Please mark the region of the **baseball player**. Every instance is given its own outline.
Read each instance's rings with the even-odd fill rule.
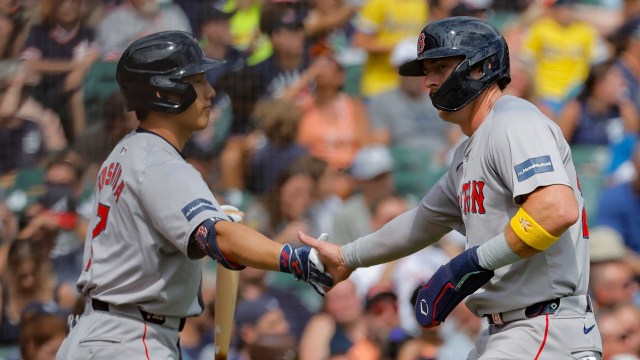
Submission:
[[[490,325],[477,340],[475,349],[468,354],[468,359],[551,359],[601,359],[601,340],[587,293],[589,268],[588,231],[581,192],[570,150],[558,126],[527,101],[501,93],[510,80],[508,48],[502,35],[492,25],[472,17],[451,17],[431,23],[422,30],[417,41],[417,58],[401,66],[399,73],[405,76],[423,76],[432,101],[443,120],[459,125],[468,138],[457,149],[450,169],[425,196],[418,207],[400,215],[378,231],[341,246],[316,240],[302,233],[299,239],[318,250],[321,260],[336,282],[343,280],[356,268],[390,261],[414,252],[435,242],[453,228],[467,236],[467,249],[442,267],[416,292],[415,317],[424,328],[439,325],[457,304],[466,298],[467,307],[478,316],[487,318]]]
[[[84,266],[76,286],[87,299],[84,313],[73,327],[57,354],[57,359],[178,359],[180,355],[178,336],[186,317],[199,315],[203,310],[200,288],[202,282],[200,259],[208,255],[224,267],[236,270],[249,266],[292,273],[297,279],[309,282],[321,293],[323,286],[331,286],[331,278],[321,273],[310,259],[310,248],[277,244],[248,227],[230,221],[198,172],[184,160],[180,152],[192,132],[207,126],[214,91],[205,78],[205,71],[222,65],[222,61],[205,58],[194,37],[186,32],[171,31],[149,35],[136,41],[127,48],[118,63],[116,77],[128,109],[135,111],[140,122],[138,128],[120,141],[103,164],[98,176],[95,192],[96,201],[85,244]]]

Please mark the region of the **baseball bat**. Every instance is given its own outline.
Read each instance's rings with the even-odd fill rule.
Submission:
[[[215,356],[215,360],[227,360],[233,326],[233,320],[235,311],[239,277],[239,272],[230,270],[218,265],[216,276],[215,320],[215,335],[214,340]]]

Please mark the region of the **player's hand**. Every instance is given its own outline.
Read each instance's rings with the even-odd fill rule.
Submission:
[[[324,297],[325,289],[333,286],[333,279],[329,273],[324,272],[324,266],[318,259],[317,251],[309,246],[302,246],[294,248],[289,244],[284,244],[281,251],[280,258],[280,271],[290,273],[298,280],[301,280],[309,283],[315,291]]]
[[[238,223],[242,222],[244,214],[244,212],[243,212],[236,207],[232,205],[221,205],[221,209],[229,218],[232,222]]]
[[[479,265],[476,246],[463,252],[438,269],[427,283],[422,285],[419,289],[415,305],[416,318],[422,327],[429,328],[439,325],[460,302],[467,296],[473,293],[489,281],[494,275],[494,271],[484,269]]]
[[[324,266],[324,271],[330,273],[333,279],[334,285],[348,278],[354,269],[350,268],[346,263],[344,259],[341,246],[329,242],[324,239],[316,239],[302,232],[298,232],[298,238],[303,244],[313,247],[318,253],[319,260]]]

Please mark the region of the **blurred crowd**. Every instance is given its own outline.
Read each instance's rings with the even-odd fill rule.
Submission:
[[[591,250],[590,290],[604,344],[604,360],[640,359],[640,143],[640,0],[56,0],[0,0],[0,359],[52,359],[67,330],[67,317],[83,312],[85,302],[74,287],[81,269],[83,248],[98,169],[116,143],[138,125],[134,114],[126,110],[114,77],[118,57],[132,41],[144,35],[165,30],[182,30],[195,34],[207,56],[227,61],[205,75],[216,91],[209,126],[192,137],[182,154],[201,174],[221,203],[231,203],[245,212],[244,222],[278,242],[296,243],[299,229],[316,236],[327,231],[332,242],[344,244],[379,228],[395,216],[415,206],[446,169],[454,148],[465,138],[458,128],[440,120],[419,77],[398,77],[397,67],[416,56],[416,36],[428,22],[451,16],[475,16],[495,24],[503,33],[510,47],[512,82],[504,92],[530,100],[559,125],[571,146],[589,218]],[[249,268],[241,271],[231,356],[235,360],[284,359],[378,360],[463,359],[487,323],[460,305],[440,328],[420,329],[413,316],[411,297],[415,288],[465,247],[465,237],[453,231],[434,246],[388,264],[360,269],[321,298],[304,285],[277,274]],[[179,341],[185,360],[212,359],[216,263],[206,258],[202,295],[208,307],[203,315],[188,319]]]

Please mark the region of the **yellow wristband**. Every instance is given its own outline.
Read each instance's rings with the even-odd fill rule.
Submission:
[[[549,233],[541,226],[521,207],[511,220],[510,225],[518,237],[528,245],[538,250],[545,250],[558,240],[559,238]]]

